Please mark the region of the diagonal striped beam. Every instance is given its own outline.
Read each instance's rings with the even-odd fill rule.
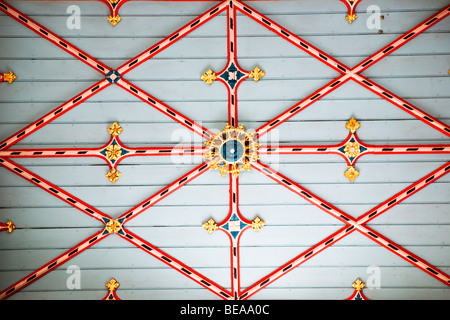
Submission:
[[[360,73],[399,48],[432,26],[446,18],[450,13],[450,5],[439,11],[391,43],[363,61],[351,69],[347,68],[324,53],[313,47],[291,33],[255,11],[247,6],[237,2],[236,7],[242,12],[278,34],[283,38],[289,41],[339,72],[344,73],[283,113],[273,119],[256,130],[259,136],[263,135],[327,94],[351,79],[379,95],[436,129],[450,137],[450,127],[436,119],[409,103],[398,97],[376,84],[372,81],[360,75]]]
[[[170,267],[178,271],[182,274],[214,293],[223,299],[228,299],[232,298],[231,293],[201,274],[169,255],[165,252],[148,242],[126,229],[122,228],[123,233],[119,233],[120,236],[137,247],[161,261]]]
[[[35,21],[22,13],[9,4],[3,1],[0,1],[0,10],[42,37],[73,56],[79,60],[85,63],[99,72],[106,75],[111,69],[102,63],[98,61],[89,55],[60,37]]]
[[[340,76],[314,92],[290,108],[255,130],[258,138],[262,137],[262,136],[292,117],[312,104],[338,88],[350,79],[350,75],[346,74]]]
[[[209,164],[206,162],[204,162],[183,176],[176,180],[153,195],[142,202],[138,205],[121,215],[118,219],[123,219],[122,225],[128,221],[134,218],[157,203],[158,202],[183,186],[197,177],[209,170]]]
[[[381,49],[352,68],[352,73],[359,74],[363,71],[370,67],[388,55],[392,53],[428,29],[444,19],[450,15],[450,5],[448,5],[437,12],[404,34]]]
[[[351,69],[332,57],[296,35],[260,13],[246,4],[238,0],[233,0],[234,6],[241,12],[254,20],[260,24],[289,42],[330,67],[342,74],[348,73]]]
[[[415,255],[396,243],[382,235],[366,225],[359,225],[357,229],[358,231],[383,247],[387,249],[403,259],[407,261],[415,266],[450,287],[450,276],[441,270],[435,267],[428,262],[421,258]]]
[[[121,66],[117,70],[122,76],[138,66],[167,48],[205,23],[218,15],[222,12],[227,9],[230,0],[226,0],[221,2],[215,6],[173,33],[156,44],[146,50]]]
[[[74,196],[30,171],[10,160],[5,158],[0,158],[0,166],[5,168],[35,185],[49,193],[59,199],[67,203],[73,207],[94,218],[104,223],[104,219],[110,220],[112,218],[105,214]]]
[[[262,289],[310,259],[314,256],[336,243],[343,238],[355,231],[356,229],[350,227],[347,225],[336,232],[321,241],[314,246],[303,252],[294,258],[275,270],[271,273],[259,280],[254,284],[246,289],[242,292],[239,298],[242,300],[246,300],[247,299]]]
[[[434,117],[426,113],[412,104],[399,97],[393,93],[384,88],[377,84],[373,81],[365,77],[355,73],[351,79],[360,84],[371,91],[403,110],[435,129],[449,137],[450,135],[450,126],[440,121]]]
[[[110,234],[108,233],[104,234],[103,230],[96,233],[90,237],[81,242],[58,257],[52,260],[30,274],[15,283],[2,291],[0,291],[0,300],[6,299],[10,297],[32,283],[46,275],[48,273],[54,270],[65,263],[84,251],[92,246],[102,240]]]
[[[351,224],[350,228],[354,228],[356,222],[353,217],[344,212],[326,201],[315,195],[305,188],[296,183],[288,178],[277,172],[268,166],[259,162],[252,162],[252,168],[254,168],[263,174],[267,176],[298,195],[307,201],[329,214],[342,222],[346,224]]]
[[[342,217],[346,221],[343,221],[346,225],[345,230],[347,232],[357,230],[366,236],[387,249],[449,286],[450,286],[450,277],[444,272],[433,266],[424,260],[414,255],[399,245],[368,227],[366,223],[373,219],[425,187],[442,177],[450,171],[450,161],[406,188],[394,196],[385,201],[356,220],[351,216],[342,212]],[[331,205],[325,202],[311,192],[303,190],[303,188],[270,168],[258,162],[254,167],[259,171],[276,181],[290,190],[300,195],[309,202],[317,206],[326,212],[342,221],[338,217],[339,211]]]
[[[80,104],[110,85],[110,83],[106,80],[101,80],[87,89],[53,110],[42,117],[36,120],[27,126],[0,143],[0,150],[10,147],[31,134],[59,117]]]
[[[357,220],[358,225],[366,224],[373,219],[404,200],[426,187],[433,182],[444,176],[450,172],[450,162],[447,163],[425,176],[388,199],[361,216]]]
[[[199,124],[192,120],[188,118],[179,112],[165,104],[136,86],[125,80],[121,78],[116,84],[141,100],[145,102],[159,111],[163,113],[175,121],[179,123],[201,136],[207,140],[211,139],[214,135],[213,133]]]

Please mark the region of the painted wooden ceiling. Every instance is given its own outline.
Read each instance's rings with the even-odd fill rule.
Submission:
[[[449,210],[449,117],[450,8],[447,1],[330,1],[118,1],[0,1],[0,81],[0,231],[0,297],[14,299],[98,299],[110,297],[124,299],[329,299],[363,298],[374,299],[450,299]]]

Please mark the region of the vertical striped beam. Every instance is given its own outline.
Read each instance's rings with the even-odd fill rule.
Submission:
[[[230,0],[226,0],[221,2],[206,12],[190,22],[167,37],[151,47],[126,63],[117,69],[117,70],[122,76],[162,51],[166,49],[177,41],[190,33],[197,28],[227,9]]]
[[[212,281],[166,253],[155,246],[134,234],[128,230],[122,227],[123,234],[119,233],[120,236],[137,247],[161,261],[170,267],[178,271],[182,274],[214,293],[223,299],[229,299],[232,297],[230,292],[220,286]]]
[[[239,11],[248,16],[260,24],[281,37],[320,61],[342,74],[349,73],[350,69],[342,63],[312,45],[288,30],[282,27],[246,4],[238,0],[233,0],[234,5]]]
[[[227,15],[227,48],[228,62],[227,67],[222,71],[218,73],[221,74],[226,69],[233,63],[237,68],[239,70],[246,74],[243,78],[239,79],[238,83],[233,87],[231,87],[224,81],[219,77],[218,79],[225,83],[229,94],[228,101],[228,123],[233,127],[237,127],[238,125],[237,93],[237,89],[241,81],[248,78],[248,73],[241,68],[239,66],[237,59],[237,42],[236,19],[236,10],[233,4],[233,1],[230,1],[228,6]]]
[[[230,247],[231,285],[231,291],[234,299],[237,300],[240,295],[240,277],[239,254],[239,243],[240,237],[244,230],[241,230],[239,235],[236,238],[228,234],[230,241],[231,246]],[[239,178],[230,173],[229,176],[229,182],[230,186],[229,193],[229,202],[230,210],[228,216],[223,223],[219,223],[222,225],[227,222],[231,216],[236,215],[245,223],[251,223],[242,217],[239,211]]]
[[[3,300],[8,298],[32,283],[37,280],[41,278],[48,273],[54,270],[60,266],[73,258],[79,254],[92,246],[102,240],[109,235],[109,233],[103,234],[103,229],[75,246],[56,258],[47,263],[38,269],[12,285],[0,292],[0,299]]]
[[[0,1],[0,10],[22,24],[42,37],[73,56],[79,60],[85,63],[99,72],[106,75],[111,69],[102,63],[93,58],[84,52],[68,42],[58,36],[32,19],[22,13],[4,1]]]

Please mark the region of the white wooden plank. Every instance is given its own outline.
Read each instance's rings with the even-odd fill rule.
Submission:
[[[167,35],[168,30],[175,30],[182,27],[195,19],[198,15],[170,15],[132,16],[123,14],[119,11],[124,23],[119,24],[113,30],[106,19],[106,14],[86,15],[80,6],[81,12],[80,29],[69,29],[66,25],[70,15],[60,11],[59,16],[41,16],[29,15],[29,17],[44,25],[50,30],[57,30],[60,36],[67,39],[75,37],[127,37],[131,35],[135,37],[162,37]],[[267,14],[266,16],[276,22],[282,23],[283,27],[302,36],[306,35],[335,34],[371,34],[378,33],[378,28],[369,29],[365,23],[371,14],[361,11],[358,15],[357,23],[350,25],[343,18],[343,13],[322,14],[294,13],[287,15]],[[428,18],[433,13],[427,10],[419,12],[397,12],[385,13],[380,26],[384,33],[399,33],[404,32]],[[222,13],[221,15],[208,22],[204,28],[200,28],[191,33],[187,37],[208,37],[220,35],[226,36],[226,14]],[[268,30],[246,16],[239,14],[236,22],[239,36],[262,36],[273,35],[272,31]],[[34,35],[27,29],[19,26],[17,22],[12,19],[5,18],[0,20],[0,36],[30,37]],[[439,23],[432,31],[449,32],[449,26],[444,23]],[[316,23],[319,21],[328,23]],[[404,21],[400,25],[398,21]],[[330,29],[330,25],[335,26]]]
[[[0,215],[4,221],[13,221],[18,229],[43,228],[55,228],[59,227],[68,228],[100,227],[98,221],[73,208],[57,207],[53,208],[6,208],[0,209]],[[203,206],[156,206],[128,222],[127,226],[147,227],[152,226],[181,226],[198,227],[199,223],[212,217],[216,219],[223,218],[223,214],[228,212],[228,206],[211,206],[209,210],[204,210]],[[326,214],[319,209],[312,205],[268,205],[264,206],[246,205],[240,205],[240,210],[244,217],[250,219],[259,215],[268,226],[297,225],[321,225],[336,224],[336,219]],[[393,225],[413,225],[426,224],[436,225],[449,223],[450,218],[447,214],[450,204],[405,204],[401,203],[370,222],[371,226],[392,224]],[[373,205],[349,205],[340,205],[342,210],[356,218],[372,209]],[[115,208],[100,206],[101,211],[108,214],[117,212],[115,217],[128,210],[127,206]]]
[[[418,120],[405,120],[395,121],[365,121],[358,131],[358,136],[364,143],[387,145],[404,144],[408,141],[419,144],[423,141],[435,141],[444,145],[447,140],[446,136],[437,131]],[[273,144],[288,144],[293,143],[305,145],[309,144],[324,145],[339,143],[345,140],[348,135],[345,125],[346,121],[297,121],[295,122],[286,122],[274,129],[272,133],[259,141],[262,145]],[[68,126],[64,124],[49,124],[18,142],[17,146],[28,144],[35,145],[54,145],[82,147],[84,144],[93,147],[100,147],[106,144],[110,137],[106,129],[110,124],[103,125],[91,124],[79,124]],[[138,124],[121,124],[124,130],[120,137],[122,142],[127,146],[132,147],[138,145],[145,147],[163,144],[174,146],[179,145],[201,145],[203,141],[195,135],[191,131],[172,121],[171,123]],[[0,138],[5,139],[21,129],[24,125],[14,124],[16,125],[5,124],[0,127]],[[222,131],[225,123],[215,123],[201,122],[203,126],[214,132]],[[246,130],[253,131],[264,123],[245,122]]]
[[[320,197],[324,197],[326,201],[337,205],[353,203],[361,204],[370,201],[369,203],[378,204],[410,185],[402,183],[395,184],[380,183],[378,184],[363,184],[359,185],[341,184],[301,184],[306,188]],[[160,186],[133,187],[116,185],[112,188],[94,187],[64,187],[66,191],[94,206],[98,206],[107,203],[112,206],[134,206],[161,190]],[[157,205],[199,205],[205,203],[209,205],[227,205],[228,188],[224,186],[214,185],[207,187],[195,185],[187,185],[176,191],[176,195],[162,199]],[[307,202],[297,195],[278,185],[245,185],[240,187],[241,193],[241,203],[246,205],[283,204],[301,204]],[[9,188],[2,187],[0,198],[4,207],[27,207],[31,206],[42,207],[60,206],[62,202],[44,191],[33,187]],[[450,189],[447,183],[435,182],[426,188],[420,191],[420,196],[408,198],[405,202],[410,203],[448,203]],[[365,200],[368,194],[372,195],[369,200]],[[348,194],[353,195],[349,199]]]
[[[319,267],[365,267],[376,266],[383,268],[388,266],[403,267],[411,267],[410,263],[397,257],[383,247],[377,245],[352,247],[348,246],[342,246],[338,243],[304,263],[301,267],[308,268]],[[137,248],[97,248],[87,250],[71,260],[62,269],[66,269],[70,265],[76,265],[82,270],[89,270],[96,269],[100,270],[117,269],[159,269],[164,268],[159,260]],[[294,257],[310,248],[306,246],[300,247],[260,247],[240,246],[240,265],[241,269],[264,268],[276,268],[286,263]],[[230,249],[225,247],[214,248],[204,247],[169,248],[161,247],[163,251],[193,268],[230,268]],[[1,254],[5,258],[0,266],[0,272],[14,270],[32,272],[45,263],[60,255],[63,251],[56,249],[38,249],[34,250],[2,250]],[[438,266],[442,266],[448,263],[447,253],[450,249],[442,246],[430,246],[426,249],[422,246],[408,246],[407,249],[417,255],[427,259],[433,257],[431,262]],[[211,259],[203,260],[197,259],[201,255],[207,256]]]
[[[412,119],[412,116],[383,99],[373,100],[333,100],[325,97],[302,111],[294,119],[303,120],[333,120],[346,121],[353,116],[364,125],[364,121],[384,119],[397,120]],[[106,126],[119,119],[121,124],[126,123],[141,123],[170,122],[167,116],[139,101],[115,102],[92,102],[88,100],[70,111],[62,117],[56,119],[51,123],[95,123]],[[1,125],[19,123],[23,126],[41,117],[57,106],[52,103],[0,103],[2,117],[0,121]],[[220,122],[227,118],[227,101],[185,101],[169,103],[175,109],[193,119],[209,122]],[[239,101],[239,117],[244,125],[250,121],[256,121],[262,123],[273,118],[277,110],[281,112],[299,102],[278,100],[270,101],[252,101]],[[409,99],[410,102],[419,107],[424,111],[439,119],[450,119],[450,109],[445,107],[450,103],[450,98],[437,98],[425,99]],[[253,111],[258,108],[257,114]],[[17,131],[21,128],[17,125]]]
[[[120,284],[118,295],[123,290],[161,289],[164,285],[165,289],[196,289],[199,285],[174,270],[169,269],[139,270],[141,269],[125,270],[111,270],[114,274],[106,274],[93,270],[83,270],[81,276],[81,287],[85,290],[97,290],[105,285],[113,276]],[[331,267],[321,268],[297,268],[268,286],[268,288],[288,289],[297,287],[310,288],[319,288],[323,290],[330,288],[339,288],[344,289],[350,286],[356,279],[359,273],[366,272],[364,267],[347,268]],[[400,286],[404,289],[411,287],[421,288],[428,287],[439,289],[444,289],[440,283],[430,276],[421,276],[422,271],[411,267],[402,268],[383,268],[381,287],[378,291],[387,288],[394,288]],[[27,292],[40,290],[53,291],[67,291],[66,281],[70,275],[64,270],[56,270],[46,276],[39,281],[35,282],[22,291]],[[201,269],[202,273],[209,274],[213,280],[220,280],[228,270],[224,269]],[[241,271],[241,279],[253,279],[258,280],[259,273],[268,271],[271,269],[262,269],[257,272],[253,269]],[[1,276],[18,277],[13,273],[7,273],[1,272]],[[134,282],[135,277],[142,279],[139,283]],[[344,299],[351,295],[353,288],[349,293]],[[342,277],[335,277],[336,272]]]
[[[90,81],[76,82],[15,82],[10,87],[4,86],[0,91],[2,95],[2,102],[50,102],[58,101],[65,102],[96,83],[95,79]],[[257,83],[250,81],[243,81],[239,88],[238,99],[247,100],[252,100],[256,97],[262,100],[293,100],[299,102],[334,79],[330,79],[290,80],[283,79],[262,81]],[[227,98],[226,88],[220,83],[214,83],[209,87],[202,81],[177,81],[168,82],[158,81],[133,81],[134,85],[161,100],[169,103],[173,101],[206,101],[223,100]],[[423,78],[398,79],[394,78],[382,79],[378,78],[376,82],[383,87],[404,99],[441,97],[448,98],[444,90],[448,84],[448,79],[442,78]],[[378,99],[378,96],[355,82],[351,81],[344,84],[339,88],[329,94],[328,99]],[[118,86],[110,86],[93,96],[89,101],[136,101],[137,98]],[[279,90],[269,90],[274,86],[278,86]],[[50,87],[54,88],[50,93],[45,89]]]
[[[259,246],[264,247],[276,246],[291,247],[298,246],[303,247],[307,246],[311,247],[343,227],[343,224],[333,226],[329,225],[319,226],[266,226],[258,232],[249,229],[241,238],[241,245],[246,246]],[[158,247],[224,247],[229,248],[229,238],[225,233],[219,232],[208,234],[200,225],[205,221],[199,221],[199,225],[195,227],[128,227],[129,230]],[[40,229],[16,230],[8,236],[7,241],[3,241],[0,245],[0,250],[39,249],[70,249],[89,236],[102,229],[100,228],[68,228],[66,229]],[[449,246],[449,239],[445,236],[449,231],[448,225],[424,225],[419,227],[411,225],[389,225],[387,226],[377,226],[373,228],[387,237],[403,246]],[[338,242],[341,245],[349,246],[374,245],[372,240],[357,232],[353,233]],[[116,235],[108,236],[108,241],[104,240],[95,245],[95,248],[113,247],[134,248],[133,245]]]
[[[358,164],[358,169],[363,173],[356,181],[360,184],[389,182],[394,183],[406,183],[417,180],[428,174],[435,169],[445,164],[445,162],[427,163],[405,162],[397,163],[368,163]],[[105,162],[105,166],[26,166],[27,169],[56,185],[63,186],[105,186],[109,182],[104,179],[105,172],[109,170]],[[176,158],[167,160],[168,165],[133,165],[119,166],[122,173],[121,182],[122,186],[128,185],[132,186],[155,185],[164,187],[166,182],[174,181],[194,168],[190,165],[182,165],[175,163]],[[342,163],[330,163],[322,164],[310,163],[300,164],[276,164],[277,169],[288,175],[292,179],[301,183],[320,184],[341,182],[346,183],[342,173],[348,168],[343,160]],[[230,181],[226,177],[222,178],[217,172],[211,171],[210,173],[202,175],[190,182],[191,185],[228,185]],[[0,173],[0,179],[5,187],[31,186],[29,182],[3,169]],[[241,175],[240,185],[268,185],[277,183],[266,178],[263,174],[258,173]],[[410,173],[406,176],[395,175],[401,169],[405,170]],[[439,179],[439,182],[450,182],[450,176],[447,175]]]
[[[353,35],[333,36],[304,36],[304,40],[309,42],[316,47],[331,55],[350,56],[368,56],[374,53],[403,34],[362,35],[357,37]],[[130,59],[159,42],[161,38],[146,39],[142,38],[118,38],[114,39],[94,38],[75,38],[69,42],[88,53],[95,58],[102,59]],[[280,57],[304,57],[309,55],[283,39],[276,36],[270,37],[241,37],[237,39],[239,56],[247,58]],[[0,58],[11,60],[25,58],[45,58],[50,59],[73,58],[69,54],[57,48],[44,39],[38,38],[23,39],[19,38],[4,38],[0,38],[4,48],[0,53]],[[226,58],[226,42],[225,38],[181,38],[177,43],[155,56],[159,58]],[[390,55],[427,54],[450,54],[447,45],[450,33],[425,33]],[[347,44],[355,42],[363,44],[352,46]],[[347,63],[344,58],[342,63]]]

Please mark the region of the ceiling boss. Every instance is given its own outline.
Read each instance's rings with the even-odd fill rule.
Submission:
[[[210,140],[204,143],[207,147],[204,157],[206,160],[210,161],[210,169],[218,169],[222,177],[231,172],[236,178],[242,170],[251,171],[251,163],[258,159],[258,154],[259,144],[254,140],[255,132],[246,132],[243,124],[235,128],[227,124],[223,130],[217,134]]]

